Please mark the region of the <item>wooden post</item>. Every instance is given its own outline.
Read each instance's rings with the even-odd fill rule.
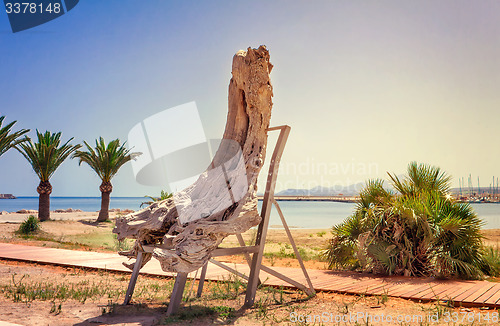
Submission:
[[[167,310],[167,316],[177,313],[178,309],[179,309],[183,294],[186,282],[188,273],[179,272],[176,277],[175,283]]]
[[[277,130],[281,130],[278,140],[271,159],[265,193],[264,196],[261,214],[262,220],[259,225],[255,245],[259,247],[258,252],[253,254],[252,260],[244,305],[247,307],[251,307],[254,303],[256,292],[259,280],[259,276],[261,268],[262,260],[269,221],[270,212],[272,207],[272,201],[274,198],[275,185],[278,173],[279,164],[291,127],[286,125],[278,127],[270,128],[267,131]]]
[[[134,291],[139,272],[142,266],[143,256],[143,251],[139,251],[136,260],[128,287],[127,291],[125,296],[124,305],[128,305],[129,304]]]
[[[241,234],[239,233],[240,234],[236,234],[236,236],[240,246],[243,247],[247,246],[246,245],[243,238]],[[244,255],[247,262],[250,267],[251,265],[251,258],[249,254],[247,253],[244,254]]]
[[[208,261],[202,268],[201,274],[200,276],[198,288],[197,293],[197,297],[201,297],[203,289],[205,279],[208,265]]]

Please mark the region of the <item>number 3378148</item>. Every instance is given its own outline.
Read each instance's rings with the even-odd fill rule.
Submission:
[[[26,14],[31,13],[29,14],[44,13],[53,13],[57,14],[61,12],[61,3],[50,3],[45,6],[43,4],[31,3],[26,2],[21,3],[5,3],[7,14]]]

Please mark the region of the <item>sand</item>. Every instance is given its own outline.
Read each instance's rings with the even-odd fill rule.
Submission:
[[[71,221],[86,220],[96,220],[99,212],[69,212],[61,213],[51,212],[50,216],[52,220],[67,220]],[[37,214],[27,213],[26,214],[20,213],[4,213],[0,215],[0,223],[20,223],[26,219],[30,215],[38,216]],[[111,219],[116,217],[117,214],[121,214],[117,211],[109,212]]]
[[[330,229],[316,229],[294,228],[290,228],[294,239],[299,243],[306,246],[320,246],[324,244],[324,240],[330,238]],[[97,218],[99,212],[79,212],[59,213],[51,212],[51,220],[56,221],[82,221],[90,223],[94,222]],[[485,238],[484,243],[489,246],[500,247],[500,229],[485,229],[481,231]],[[0,214],[0,230],[2,224],[7,224],[11,223],[18,224],[25,220],[30,214],[8,213],[6,214]],[[288,239],[283,228],[279,228],[271,226],[268,233],[268,240],[271,242],[280,242],[287,243]],[[57,223],[50,226],[58,233],[64,233],[68,225],[64,224],[57,225]],[[245,240],[250,240],[255,231],[249,230],[244,235]],[[237,243],[236,237],[231,236],[227,238],[226,242],[233,244]],[[117,215],[124,214],[119,211],[110,212],[110,219],[113,220]]]

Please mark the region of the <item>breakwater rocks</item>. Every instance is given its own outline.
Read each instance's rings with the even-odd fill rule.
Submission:
[[[68,213],[79,212],[83,212],[83,211],[79,209],[75,209],[70,208],[66,209],[57,209],[52,212],[59,213]]]
[[[22,209],[18,211],[15,213],[22,214],[36,214],[39,212],[36,210],[32,210]]]

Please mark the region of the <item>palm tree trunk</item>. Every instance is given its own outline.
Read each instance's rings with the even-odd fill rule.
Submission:
[[[49,181],[41,181],[38,187],[37,186],[37,191],[39,194],[39,206],[38,217],[41,222],[45,221],[50,220],[50,195],[52,191],[52,187]]]
[[[112,186],[110,182],[102,182],[101,187],[100,185],[101,195],[101,208],[98,217],[97,222],[103,222],[109,220],[109,212],[110,194],[112,190]]]

